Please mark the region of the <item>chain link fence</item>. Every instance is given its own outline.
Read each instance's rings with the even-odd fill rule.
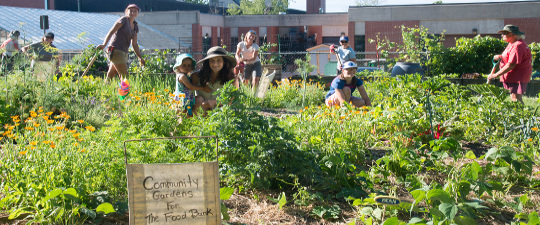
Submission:
[[[263,65],[281,65],[281,78],[287,78],[299,74],[297,65],[295,64],[295,60],[300,59],[305,60],[308,53],[311,57],[311,64],[316,66],[316,69],[309,75],[317,75],[324,76],[336,74],[337,60],[335,55],[329,54],[328,49],[319,49],[319,51],[315,51],[309,52],[305,51],[299,52],[262,53],[259,56]],[[382,68],[387,71],[387,60],[379,57],[376,52],[357,52],[356,54],[358,67],[375,67]],[[164,54],[160,51],[150,50],[145,50],[141,53],[149,58],[162,57],[167,64],[174,65],[176,57],[179,53],[174,51]],[[77,55],[81,54],[82,52],[70,51],[62,53],[62,64],[64,65],[70,62]],[[206,56],[206,53],[200,52],[190,52],[197,62]],[[138,61],[134,53],[130,53],[129,63]],[[234,52],[230,55],[234,57]],[[171,71],[162,71],[166,73]],[[396,53],[390,54],[395,55]]]

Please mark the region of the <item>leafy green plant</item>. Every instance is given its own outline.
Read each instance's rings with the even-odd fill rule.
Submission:
[[[326,220],[333,220],[338,219],[340,214],[341,214],[341,209],[338,205],[326,206],[322,205],[324,206],[320,206],[314,207],[311,213],[311,215],[314,215]]]

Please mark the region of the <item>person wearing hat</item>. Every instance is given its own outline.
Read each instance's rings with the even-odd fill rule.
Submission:
[[[202,64],[202,69],[191,76],[193,84],[202,87],[207,86],[211,89],[211,93],[203,90],[196,90],[195,93],[196,97],[195,102],[195,108],[201,106],[205,110],[210,110],[217,107],[217,95],[215,92],[222,88],[227,82],[232,81],[235,86],[238,87],[238,81],[233,72],[233,68],[237,65],[235,58],[231,56],[229,56],[227,51],[219,46],[211,47],[207,52],[207,56],[196,64]]]
[[[371,101],[363,85],[363,81],[355,76],[357,67],[357,63],[350,61],[346,61],[343,65],[343,73],[335,77],[330,86],[330,89],[325,98],[325,102],[327,106],[342,106],[346,102],[356,107],[371,106]],[[360,95],[360,97],[353,96],[353,93],[357,88]]]
[[[12,69],[13,60],[13,56],[20,50],[18,43],[18,39],[20,35],[20,32],[16,30],[10,32],[9,37],[8,39],[1,44],[0,48],[3,52],[2,53],[2,68],[6,68],[8,71]]]
[[[128,76],[128,55],[130,43],[135,53],[139,59],[141,65],[145,66],[145,61],[142,57],[137,41],[137,34],[139,31],[138,23],[134,19],[139,15],[140,9],[136,4],[129,4],[125,10],[125,15],[117,20],[106,36],[103,44],[96,46],[100,49],[104,49],[112,38],[111,44],[108,49],[108,54],[111,64],[107,73],[107,77],[106,82],[118,74],[124,78]]]
[[[203,90],[207,92],[213,91],[207,86],[200,87],[193,84],[191,80],[190,74],[195,68],[196,62],[190,54],[185,53],[177,56],[175,65],[174,65],[173,69],[176,74],[176,83],[174,95],[175,96],[174,100],[178,101],[182,100],[183,111],[189,115],[187,116],[193,116],[197,112],[197,108],[195,108],[195,99],[194,90]]]
[[[500,60],[500,67],[499,71],[488,76],[488,80],[500,77],[500,80],[503,84],[504,88],[510,91],[512,101],[518,101],[523,103],[522,96],[525,93],[527,85],[531,79],[532,71],[532,58],[531,51],[527,44],[523,41],[525,33],[521,32],[517,26],[513,25],[506,25],[502,30],[497,32],[502,34],[503,40],[509,44],[501,55],[495,55],[494,58],[495,62]]]
[[[240,72],[242,66],[245,65],[244,72],[244,83],[249,84],[253,79],[253,86],[257,87],[260,79],[262,75],[262,67],[261,62],[258,56],[260,48],[255,42],[257,35],[254,30],[249,30],[246,34],[243,41],[239,42],[237,46],[237,50],[235,56],[236,60],[239,62],[237,67],[240,67]],[[253,72],[256,74],[253,77]]]
[[[21,49],[24,52],[32,59],[31,67],[34,71],[34,74],[39,78],[44,78],[45,76],[58,73],[58,70],[61,58],[61,55],[59,50],[53,43],[55,36],[52,32],[47,32],[42,39],[41,42],[34,43],[26,46]]]
[[[336,49],[333,43],[330,47],[330,52],[332,55],[336,55],[338,58],[337,70],[337,74],[341,74],[342,67],[342,63],[348,61],[356,62],[356,58],[355,53],[351,46],[349,44],[349,39],[347,36],[343,35],[340,38],[340,46]]]

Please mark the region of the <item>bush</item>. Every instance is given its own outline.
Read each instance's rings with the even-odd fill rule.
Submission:
[[[435,51],[431,53],[431,60],[429,63],[431,74],[438,75],[448,73],[466,74],[471,73],[489,73],[492,66],[493,55],[502,53],[506,47],[506,43],[500,39],[488,36],[482,37],[479,35],[473,38],[467,38],[463,37],[458,39],[455,47],[448,48],[444,48],[439,51]]]

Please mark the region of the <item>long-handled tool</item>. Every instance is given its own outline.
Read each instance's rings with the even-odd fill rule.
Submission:
[[[83,78],[87,73],[99,55],[102,51],[103,50],[99,50],[99,51],[95,53],[95,54],[92,58],[87,67],[84,71],[82,75]]]
[[[500,63],[500,60],[495,61],[494,59],[492,62],[493,63],[493,67],[490,73],[490,74],[494,74],[496,70],[496,69]],[[487,79],[486,84],[489,84],[490,83],[490,79]]]
[[[338,49],[333,46],[335,45],[332,45],[333,51],[336,55],[337,61],[338,61],[338,65],[344,66],[343,65],[339,56],[339,55],[335,49]]]

